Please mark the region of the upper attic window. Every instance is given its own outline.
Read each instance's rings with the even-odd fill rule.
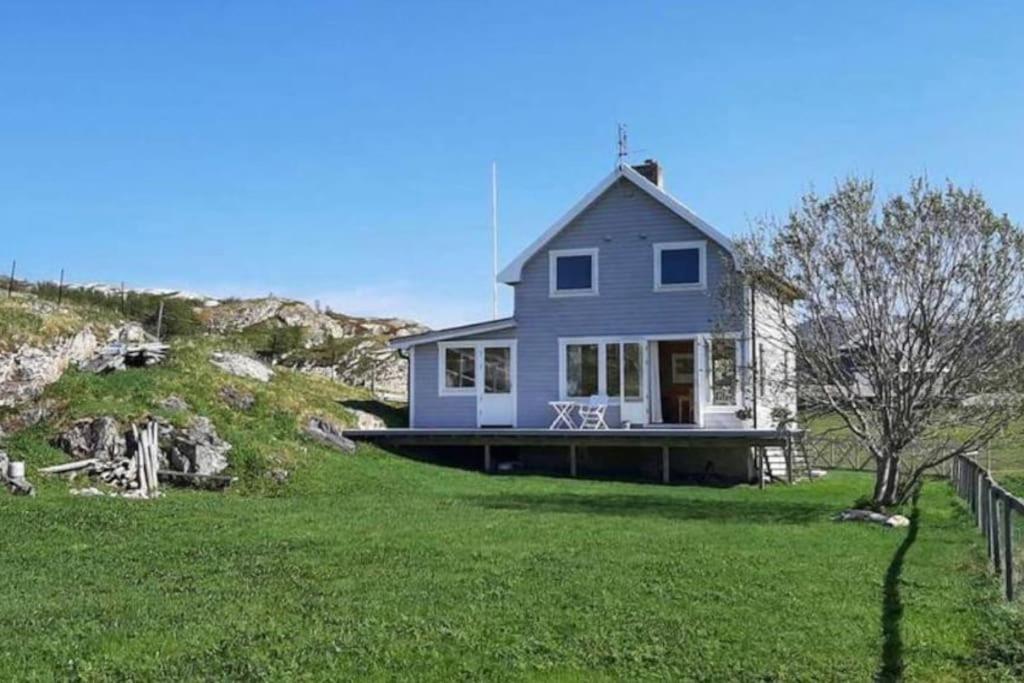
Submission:
[[[549,292],[552,297],[596,295],[598,291],[598,248],[593,248],[583,249],[553,250],[549,252]]]
[[[671,291],[704,289],[706,285],[706,241],[693,241],[689,242],[654,243],[654,291]]]

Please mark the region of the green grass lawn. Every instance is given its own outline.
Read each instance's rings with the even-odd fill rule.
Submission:
[[[74,498],[60,481],[43,482],[36,500],[1,497],[3,598],[0,621],[0,680],[69,678],[104,680],[419,678],[423,679],[532,679],[867,680],[884,671],[926,681],[995,677],[999,671],[978,668],[979,650],[989,646],[985,622],[1000,613],[994,581],[982,574],[978,539],[944,484],[926,486],[912,531],[831,522],[830,515],[869,486],[863,475],[841,474],[794,487],[712,489],[485,475],[409,461],[369,448],[344,457],[313,447],[285,493],[276,497],[179,491],[152,502]]]
[[[200,336],[176,341],[166,365],[100,376],[70,371],[42,397],[52,417],[9,437],[3,445],[15,459],[25,459],[40,494],[32,500],[0,494],[0,680],[345,680],[355,678],[437,680],[873,680],[1008,680],[1024,674],[1024,630],[1015,612],[1000,605],[997,582],[983,568],[981,541],[945,484],[926,486],[911,530],[831,522],[834,513],[870,490],[870,475],[841,473],[797,486],[698,488],[516,476],[489,476],[407,460],[366,446],[350,457],[327,450],[300,436],[300,425],[311,414],[350,424],[352,417],[339,401],[364,401],[366,393],[282,369],[268,385],[225,375],[207,362],[213,349],[246,348],[246,339]],[[74,418],[102,415],[137,421],[152,413],[180,423],[194,414],[208,416],[233,447],[229,472],[240,479],[227,494],[174,489],[157,502],[74,497],[63,480],[41,478],[37,467],[67,460],[47,441]],[[225,386],[253,393],[256,405],[248,412],[232,409],[219,394]],[[188,414],[166,412],[158,404],[173,393],[192,406]],[[287,467],[294,475],[284,487],[263,476],[270,467]]]

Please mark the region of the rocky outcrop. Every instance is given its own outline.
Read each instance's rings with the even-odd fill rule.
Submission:
[[[389,400],[404,401],[407,397],[407,362],[387,345],[390,339],[426,331],[426,327],[411,321],[394,318],[360,318],[332,312],[319,312],[303,303],[272,297],[263,299],[225,302],[221,305],[203,311],[201,317],[210,329],[219,333],[238,332],[259,326],[298,328],[303,331],[302,346],[307,353],[287,353],[278,360],[306,373],[314,374],[349,385],[368,389],[376,396]]]
[[[147,351],[138,351],[139,345],[146,347],[151,338],[138,323],[127,323],[110,331],[105,345],[101,345],[92,326],[86,326],[75,334],[58,339],[45,346],[24,345],[13,352],[0,353],[0,407],[12,407],[38,398],[47,386],[57,381],[68,368],[73,365],[87,369],[96,370],[95,364],[109,358],[112,348],[120,349],[128,356],[133,354],[143,358],[144,365],[151,354]],[[129,357],[126,364],[132,364]]]
[[[102,416],[79,420],[52,440],[52,445],[62,450],[73,459],[95,458],[102,461],[109,461],[121,459],[126,455],[128,450],[125,429],[111,416]]]
[[[12,353],[0,354],[0,407],[12,407],[37,398],[47,386],[57,381],[71,364],[86,362],[97,350],[97,340],[91,328],[86,328],[69,338],[61,339],[46,347],[24,346]]]
[[[256,380],[262,382],[269,382],[275,372],[270,368],[256,360],[240,354],[228,352],[217,352],[211,355],[211,363],[227,373],[237,376]]]
[[[229,464],[226,456],[233,446],[220,438],[210,420],[204,417],[194,417],[185,430],[175,430],[171,436],[171,445],[168,460],[172,469],[181,472],[204,475],[215,475],[225,470]]]

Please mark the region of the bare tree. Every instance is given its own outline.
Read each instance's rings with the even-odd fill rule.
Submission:
[[[985,446],[1024,411],[1024,335],[1020,315],[1024,292],[1024,231],[1004,216],[996,216],[979,193],[954,187],[934,188],[922,179],[915,180],[907,193],[879,202],[873,182],[853,179],[840,184],[828,198],[809,193],[784,223],[764,220],[740,248],[744,273],[781,279],[801,290],[802,298],[793,309],[777,312],[781,327],[774,344],[791,349],[797,365],[796,380],[802,407],[834,414],[874,459],[877,471],[872,503],[881,508],[904,502],[926,471],[957,455]]]

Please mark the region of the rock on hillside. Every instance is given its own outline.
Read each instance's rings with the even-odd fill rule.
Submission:
[[[210,330],[220,333],[243,332],[256,328],[296,328],[302,330],[302,353],[288,352],[279,360],[302,371],[323,376],[349,385],[369,388],[378,396],[391,400],[405,400],[407,389],[407,363],[386,345],[389,339],[422,332],[428,329],[415,322],[394,318],[360,318],[332,312],[318,312],[304,303],[275,297],[262,299],[225,301],[216,306],[203,309],[199,316]]]

